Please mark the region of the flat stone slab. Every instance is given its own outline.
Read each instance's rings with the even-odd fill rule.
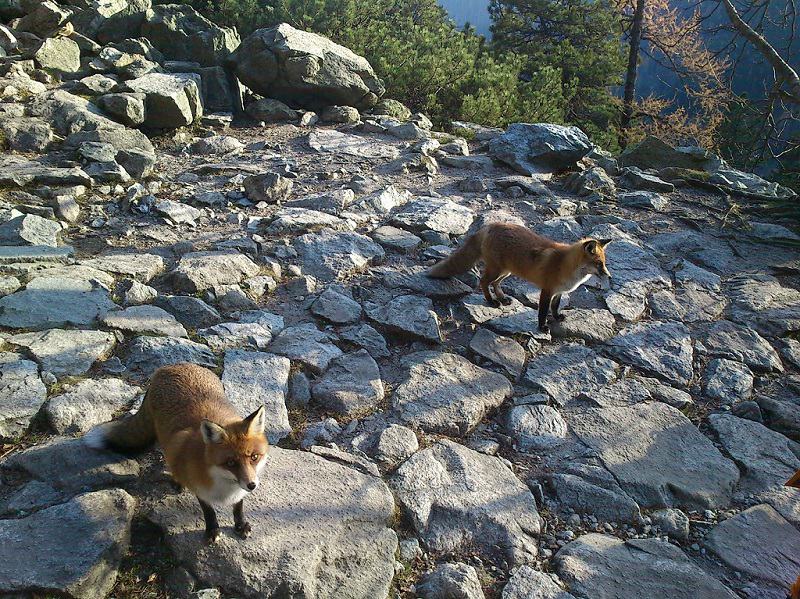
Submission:
[[[118,413],[131,404],[142,391],[139,387],[132,386],[119,379],[88,379],[66,387],[62,393],[50,398],[44,410],[50,426],[59,434],[85,433],[96,425],[113,419]]]
[[[556,554],[554,561],[557,572],[576,596],[597,599],[652,599],[656,597],[675,599],[736,599],[737,595],[691,562],[680,549],[668,543],[653,539],[634,539],[623,541],[611,536],[596,534],[587,534],[568,544]]]
[[[208,347],[202,344],[186,339],[171,337],[159,337],[139,336],[132,341],[125,363],[128,369],[143,377],[148,377],[159,368],[163,366],[185,362],[192,363],[214,369],[217,365],[214,355]]]
[[[570,429],[587,445],[596,452],[606,467],[616,478],[623,490],[642,506],[651,508],[674,507],[689,509],[704,509],[728,506],[734,488],[739,479],[739,470],[678,410],[660,402],[645,402],[623,407],[615,406],[574,410],[565,414]],[[624,437],[625,444],[618,442]]]
[[[525,564],[516,570],[503,589],[502,599],[575,599],[575,597],[561,587],[556,576],[539,571]]]
[[[564,317],[564,321],[554,321],[551,325],[552,335],[556,338],[579,338],[591,343],[603,342],[614,336],[615,317],[608,310],[572,308],[560,311]]]
[[[751,323],[761,334],[778,337],[800,330],[800,291],[790,287],[783,287],[775,277],[764,274],[737,276],[730,280],[729,294],[734,306],[734,311],[739,317],[736,321]]]
[[[800,532],[770,506],[762,504],[750,508],[714,527],[709,533],[706,539],[706,548],[734,570],[777,585],[784,589],[793,584],[800,569]]]
[[[180,292],[195,293],[222,285],[231,285],[240,283],[245,278],[256,276],[259,272],[259,268],[250,258],[236,251],[223,251],[219,252],[193,252],[183,255],[171,274],[174,288]]]
[[[220,315],[217,311],[202,300],[195,297],[184,295],[159,295],[156,299],[154,303],[172,313],[180,323],[186,327],[195,329],[213,326],[219,323],[222,319]]]
[[[455,553],[471,548],[506,559],[512,565],[532,562],[537,553],[535,537],[539,535],[541,523],[532,494],[498,458],[480,453],[448,440],[441,440],[426,449],[417,452],[401,465],[390,481],[403,511],[423,543],[429,550],[444,553]]]
[[[456,354],[431,351],[425,351],[407,355],[402,361],[402,365],[408,369],[405,379],[397,388],[392,397],[392,403],[404,423],[431,432],[452,435],[465,435],[479,423],[489,410],[499,407],[513,392],[507,377],[476,366],[464,358]]]
[[[316,373],[321,373],[327,368],[330,361],[344,353],[331,342],[335,339],[329,334],[319,330],[312,324],[303,324],[285,328],[273,341],[269,346],[270,352],[301,362]]]
[[[389,526],[396,510],[392,494],[381,480],[306,452],[286,450],[272,447],[261,476],[262,485],[245,501],[245,513],[252,526],[252,535],[244,543],[233,534],[231,516],[223,509],[219,514],[224,533],[213,547],[204,546],[202,518],[194,497],[187,493],[168,496],[155,507],[154,520],[165,529],[165,540],[178,559],[207,584],[244,596],[270,597],[286,593],[300,597],[311,589],[318,599],[371,599],[387,597],[393,577],[397,536]]]
[[[500,366],[514,379],[520,375],[524,367],[526,356],[524,348],[517,342],[510,338],[497,335],[487,329],[479,328],[471,340],[469,347],[475,353]]]
[[[546,393],[559,405],[564,406],[581,394],[595,391],[616,380],[618,365],[610,359],[600,356],[591,349],[584,346],[571,344],[562,346],[549,353],[536,356],[530,359],[524,377],[524,382],[536,390]]]
[[[215,351],[221,351],[238,348],[262,350],[266,348],[272,339],[272,330],[260,323],[250,323],[230,322],[216,325],[198,331],[198,335]]]
[[[146,283],[163,271],[165,267],[164,259],[159,255],[147,253],[121,253],[117,254],[110,254],[87,260],[82,261],[81,264],[118,275],[132,278],[142,283]]]
[[[418,248],[422,241],[419,237],[403,229],[386,225],[373,230],[371,233],[372,238],[386,248],[405,253],[409,253]]]
[[[693,377],[693,351],[692,342],[688,328],[680,323],[649,322],[632,325],[624,329],[616,336],[609,340],[606,346],[608,353],[621,362],[641,369],[647,373],[656,374],[670,383],[680,386],[687,386]]]
[[[456,278],[438,279],[428,277],[425,273],[427,269],[423,267],[412,267],[408,269],[399,270],[391,268],[380,268],[375,271],[382,275],[384,285],[390,288],[405,288],[432,298],[450,298],[462,296],[473,292],[470,287]]]
[[[372,138],[343,133],[335,130],[320,130],[309,133],[308,140],[309,146],[316,152],[342,154],[373,159],[393,159],[398,157],[400,153],[396,146],[376,141]]]
[[[83,494],[65,503],[47,508],[22,519],[0,520],[0,593],[56,593],[79,599],[93,599],[106,596],[114,585],[121,559],[126,554],[130,539],[130,528],[136,502],[126,491],[114,489]],[[31,548],[36,549],[37,557],[31,560]]]
[[[51,247],[41,246],[0,246],[0,264],[25,263],[29,262],[34,263],[47,263],[64,264],[70,262],[75,250],[70,246]]]
[[[322,292],[310,307],[311,311],[316,315],[338,324],[343,324],[357,322],[360,318],[362,310],[361,305],[350,297],[329,287]]]
[[[753,329],[724,320],[712,324],[699,338],[698,351],[711,356],[726,358],[746,364],[756,371],[763,372],[775,371],[782,372],[783,368],[779,355],[771,345]]]
[[[553,448],[563,443],[567,436],[567,424],[557,410],[547,405],[519,405],[511,409],[506,420],[506,428],[508,433],[514,440],[516,449],[521,452],[537,452]]]
[[[456,235],[461,235],[467,232],[474,218],[473,210],[447,199],[428,197],[420,197],[412,200],[403,205],[394,215],[392,219],[393,224],[414,231],[432,230],[441,233]]]
[[[108,312],[103,319],[103,323],[109,327],[137,334],[152,334],[179,337],[188,337],[186,329],[168,312],[156,306],[142,305]]]
[[[312,388],[312,397],[327,411],[348,416],[356,416],[363,412],[376,409],[384,397],[384,389],[378,365],[365,349],[342,355],[331,361],[325,373],[317,380]]]
[[[281,209],[276,215],[276,219],[271,222],[265,232],[271,235],[283,235],[292,233],[305,232],[326,227],[337,229],[345,227],[346,225],[345,221],[335,216],[320,211],[299,207],[289,207]]]
[[[31,419],[39,410],[46,399],[47,389],[39,377],[37,363],[25,359],[18,354],[3,351],[0,355],[0,440],[13,440],[22,435],[28,428]]]
[[[257,352],[238,350],[229,350],[225,354],[222,382],[228,399],[244,418],[263,404],[265,407],[265,432],[270,443],[274,444],[291,432],[285,401],[288,393],[290,362],[287,358],[264,352]]]
[[[366,314],[373,321],[393,332],[433,342],[441,342],[441,335],[438,316],[433,309],[433,303],[429,298],[412,295],[405,295],[394,298],[385,304],[378,304],[366,301],[363,307]]]
[[[110,299],[108,291],[87,281],[57,277],[38,277],[29,282],[25,289],[0,299],[0,327],[39,330],[72,326],[79,328],[93,326],[111,309],[116,308],[116,304]]]
[[[383,260],[385,253],[382,247],[366,236],[350,232],[336,232],[326,229],[318,233],[308,233],[295,239],[293,245],[298,254],[304,274],[309,274],[324,282],[332,282],[367,268],[370,264]]]

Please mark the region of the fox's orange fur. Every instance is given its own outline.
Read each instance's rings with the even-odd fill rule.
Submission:
[[[606,267],[604,249],[610,240],[584,239],[572,244],[564,244],[536,234],[519,224],[494,223],[484,226],[472,235],[446,259],[433,266],[428,272],[429,277],[444,278],[467,272],[478,260],[483,260],[484,268],[480,281],[481,288],[488,303],[495,305],[511,303],[500,287],[502,280],[512,274],[527,280],[541,289],[539,308],[539,328],[544,331],[548,329],[546,322],[548,312],[551,308],[555,319],[561,319],[558,310],[561,294],[571,292],[593,275],[603,278],[611,277]],[[496,300],[492,298],[490,287],[494,290]]]
[[[178,364],[159,368],[152,377],[142,406],[136,414],[122,420],[101,425],[86,435],[86,442],[95,447],[105,447],[126,453],[141,451],[157,440],[162,448],[172,477],[198,497],[206,520],[206,531],[210,540],[215,540],[219,531],[213,506],[233,505],[237,532],[245,537],[251,529],[243,518],[242,498],[258,487],[258,475],[264,464],[264,459],[269,447],[264,431],[264,411],[263,406],[243,420],[225,397],[223,386],[219,378],[209,370],[193,364]]]

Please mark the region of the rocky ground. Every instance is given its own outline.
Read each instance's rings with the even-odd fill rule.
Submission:
[[[195,80],[165,74],[76,74],[52,79],[38,62],[22,68],[7,60],[2,124],[10,150],[0,162],[0,296],[0,593],[133,597],[237,597],[612,598],[781,598],[800,571],[800,493],[782,485],[800,466],[800,265],[796,234],[780,225],[742,216],[754,197],[790,197],[788,191],[734,170],[699,149],[673,150],[652,139],[618,161],[594,149],[576,129],[515,125],[505,132],[462,123],[441,134],[421,115],[337,106],[312,114],[265,99],[250,102],[247,114],[291,123],[230,126],[231,115],[202,113]],[[204,546],[201,515],[193,497],[173,489],[157,451],[133,459],[89,450],[78,438],[95,425],[136,408],[151,372],[163,364],[192,361],[219,372],[230,399],[244,414],[265,403],[272,451],[258,491],[246,503],[254,534],[244,542],[233,534],[230,514],[220,514],[226,530],[215,546]],[[473,273],[451,280],[428,280],[423,269],[448,253],[468,231],[495,220],[519,222],[556,239],[611,238],[606,258],[614,278],[610,290],[588,284],[565,299],[564,318],[547,336],[536,331],[537,289],[512,277],[503,284],[513,303],[500,309],[486,306]],[[173,119],[156,133],[142,124],[156,115]],[[114,121],[96,106],[120,104]]]

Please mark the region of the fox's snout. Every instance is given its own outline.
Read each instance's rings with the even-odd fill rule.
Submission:
[[[249,492],[256,490],[259,485],[258,479],[246,481],[240,481],[240,486],[245,490]]]

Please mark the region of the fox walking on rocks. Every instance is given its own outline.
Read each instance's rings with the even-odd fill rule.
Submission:
[[[219,378],[210,370],[193,364],[184,363],[160,368],[153,375],[142,406],[136,414],[118,421],[106,423],[91,430],[84,438],[87,445],[97,448],[106,448],[128,454],[144,450],[157,440],[163,450],[168,467],[174,480],[197,496],[204,516],[207,541],[213,544],[219,536],[220,531],[214,506],[233,506],[235,530],[242,539],[250,535],[251,527],[244,517],[243,499],[257,488],[269,446],[264,432],[265,416],[263,405],[243,420],[225,397],[223,386]]]
[[[467,271],[479,260],[483,259],[484,265],[480,285],[487,302],[491,306],[507,305],[512,302],[501,289],[501,282],[512,273],[540,287],[538,323],[540,332],[549,332],[547,321],[548,313],[552,311],[553,318],[560,321],[564,317],[558,312],[562,293],[572,292],[594,275],[608,281],[612,277],[606,266],[605,249],[611,239],[583,239],[572,244],[564,244],[536,234],[521,225],[493,223],[485,226],[467,238],[465,242],[448,257],[429,269],[428,276],[435,278],[447,278]],[[494,291],[495,297],[490,293],[490,287]]]

